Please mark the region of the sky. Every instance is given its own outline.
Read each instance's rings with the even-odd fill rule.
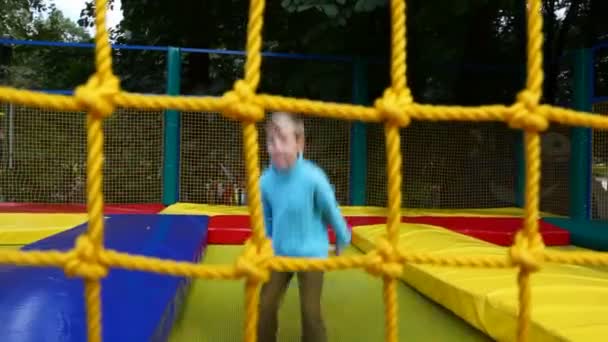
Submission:
[[[56,7],[63,12],[64,15],[70,19],[75,22],[79,19],[81,10],[84,9],[87,0],[49,0],[49,3],[55,3]],[[121,0],[114,0],[114,10],[108,10],[106,19],[108,24],[109,28],[115,27],[122,19]],[[89,31],[92,33],[94,29],[90,27]]]

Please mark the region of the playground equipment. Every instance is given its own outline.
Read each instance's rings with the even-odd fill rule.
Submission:
[[[387,341],[398,341],[398,319],[397,278],[408,277],[412,268],[437,266],[503,269],[518,268],[518,306],[511,305],[509,309],[517,312],[517,322],[509,327],[514,329],[492,332],[497,337],[516,336],[519,341],[544,336],[541,328],[531,325],[532,298],[538,293],[532,293],[530,279],[548,263],[607,265],[608,258],[604,253],[575,251],[567,252],[546,249],[539,227],[540,133],[547,130],[550,122],[601,129],[608,127],[608,120],[595,115],[539,104],[542,81],[542,20],[539,0],[530,0],[527,8],[528,26],[528,61],[526,86],[511,106],[493,105],[474,107],[439,106],[418,104],[411,99],[406,79],[405,1],[391,0],[392,45],[391,66],[391,85],[373,107],[297,99],[255,93],[260,77],[261,28],[263,23],[264,1],[251,0],[247,41],[247,58],[244,78],[236,83],[233,90],[218,98],[185,97],[135,94],[121,91],[119,80],[113,74],[108,36],[105,26],[106,1],[98,0],[96,4],[96,72],[86,85],[78,88],[73,96],[52,95],[4,87],[0,88],[0,100],[29,105],[71,111],[87,110],[87,199],[88,223],[86,231],[80,228],[74,249],[66,249],[66,245],[48,250],[0,251],[0,262],[22,266],[50,266],[64,269],[67,275],[83,278],[86,303],[87,336],[89,341],[101,341],[102,335],[101,296],[102,282],[111,267],[177,276],[213,279],[245,279],[246,309],[245,340],[255,341],[259,284],[267,280],[269,270],[303,270],[320,269],[328,271],[351,268],[361,268],[382,279],[385,309],[385,332]],[[115,106],[149,109],[220,112],[227,117],[242,122],[247,177],[247,194],[252,233],[246,242],[244,251],[233,265],[198,265],[193,255],[183,257],[181,261],[144,256],[144,252],[121,251],[110,243],[104,244],[105,225],[102,186],[103,144],[104,138],[102,123],[115,111]],[[264,110],[281,110],[333,118],[385,123],[388,187],[388,205],[385,237],[383,225],[355,232],[355,238],[365,246],[366,255],[352,256],[346,255],[326,260],[311,260],[274,257],[263,228],[258,181],[259,174],[258,133],[255,123],[264,118]],[[506,249],[474,247],[471,255],[432,252],[409,244],[412,227],[402,224],[401,191],[402,166],[399,128],[408,126],[412,120],[449,121],[490,121],[507,122],[511,128],[524,130],[525,164],[525,195],[523,227],[517,230],[511,247]],[[454,242],[451,238],[442,239],[441,243]],[[433,234],[436,230],[428,229],[424,235]]]

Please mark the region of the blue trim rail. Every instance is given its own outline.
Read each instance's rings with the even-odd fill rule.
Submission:
[[[262,57],[280,58],[289,59],[312,60],[328,62],[353,62],[354,58],[350,56],[336,55],[302,54],[270,52],[262,52]],[[17,45],[32,46],[55,47],[92,48],[96,46],[92,43],[70,42],[44,41],[25,40],[0,38],[0,45]],[[181,48],[181,53],[202,53],[226,55],[236,55],[245,56],[247,52],[239,50],[216,49],[196,48]],[[141,50],[167,52],[172,48],[167,46],[138,45],[112,44],[112,48],[118,50]]]

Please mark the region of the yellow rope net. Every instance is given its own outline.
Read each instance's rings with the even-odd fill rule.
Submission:
[[[113,74],[110,43],[106,26],[107,0],[96,0],[95,73],[86,84],[77,88],[74,96],[52,95],[0,86],[0,100],[40,107],[74,111],[87,110],[87,186],[88,230],[77,239],[75,247],[68,252],[50,251],[0,251],[0,263],[30,266],[51,266],[64,268],[66,275],[85,279],[85,288],[88,341],[98,342],[102,337],[100,291],[100,280],[106,275],[109,266],[179,276],[213,279],[246,279],[246,308],[245,341],[256,342],[257,311],[260,285],[268,279],[270,271],[334,270],[360,267],[384,280],[385,324],[386,341],[398,341],[396,285],[405,263],[422,263],[447,266],[499,268],[515,267],[519,269],[517,280],[519,288],[518,341],[525,341],[529,326],[531,307],[530,274],[539,270],[543,261],[575,264],[608,265],[608,254],[597,252],[562,252],[546,251],[538,231],[540,164],[540,133],[548,128],[549,122],[600,129],[608,129],[608,118],[540,104],[543,80],[542,61],[542,21],[540,0],[529,0],[527,7],[528,38],[527,49],[527,84],[511,106],[495,105],[471,107],[422,105],[414,102],[407,85],[406,74],[406,0],[391,0],[391,84],[373,107],[360,106],[256,94],[260,77],[262,30],[265,0],[251,0],[246,44],[247,56],[244,79],[237,81],[233,90],[218,98],[167,96],[149,96],[121,91],[119,79]],[[253,234],[235,265],[202,265],[127,254],[104,248],[103,239],[104,234],[102,180],[103,148],[103,120],[112,114],[116,106],[146,109],[169,109],[203,112],[222,112],[225,116],[242,122],[247,176],[247,187]],[[259,185],[258,134],[255,123],[264,119],[265,110],[280,110],[340,119],[385,123],[388,173],[388,209],[387,236],[379,240],[377,248],[363,256],[343,256],[320,260],[277,257],[272,255],[271,243],[264,235]],[[399,129],[408,125],[411,119],[432,120],[505,121],[511,128],[525,130],[526,181],[525,186],[525,218],[512,246],[504,257],[480,256],[442,257],[424,253],[411,253],[397,248],[400,217],[402,161]]]

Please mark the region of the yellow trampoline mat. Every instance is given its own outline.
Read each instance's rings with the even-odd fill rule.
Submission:
[[[545,264],[541,271],[532,275],[532,321],[529,337],[529,341],[604,341],[608,335],[608,273],[582,266]],[[518,301],[518,291],[516,279],[516,269],[482,269],[447,267],[423,265],[407,265],[402,279],[422,293],[450,310],[494,339],[500,341],[515,341]],[[415,224],[400,224],[400,247],[411,252],[425,252],[440,255],[497,255],[506,256],[508,249],[439,227]],[[385,234],[384,224],[358,227],[353,233],[353,244],[365,252],[373,248],[377,238]]]
[[[25,245],[72,228],[86,222],[87,218],[87,214],[52,214],[46,213],[42,214],[36,213],[2,213],[0,216],[0,245],[9,246]]]
[[[469,216],[480,217],[489,216],[518,217],[523,216],[523,212],[522,208],[508,207],[506,208],[460,209],[453,210],[449,209],[412,209],[404,208],[401,212],[402,216]],[[187,203],[177,203],[167,207],[160,212],[164,214],[177,214],[200,215],[248,215],[248,210],[246,206],[228,206]],[[366,206],[342,206],[341,209],[344,216],[384,216],[387,212],[387,208]],[[550,214],[543,213],[543,216],[555,216]]]

